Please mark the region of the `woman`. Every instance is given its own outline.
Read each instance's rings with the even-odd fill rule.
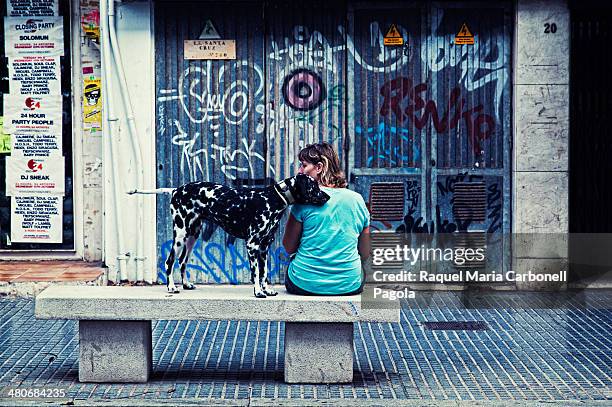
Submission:
[[[319,207],[311,205],[293,205],[287,223],[283,239],[283,246],[288,253],[296,255],[288,267],[285,285],[289,293],[304,295],[352,295],[361,293],[365,279],[362,270],[361,262],[369,257],[370,247],[369,224],[369,212],[361,195],[346,188],[347,182],[341,169],[338,156],[330,143],[310,144],[299,152],[300,172],[313,177],[330,197],[327,203]]]

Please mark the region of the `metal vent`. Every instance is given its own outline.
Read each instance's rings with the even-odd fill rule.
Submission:
[[[403,220],[404,214],[404,207],[405,197],[404,193],[405,187],[403,182],[377,182],[371,184],[369,200],[370,206],[371,220],[376,221],[388,221]]]
[[[453,235],[455,249],[460,248],[465,249],[470,248],[475,251],[480,249],[484,255],[484,259],[480,260],[480,255],[470,255],[471,259],[469,260],[464,258],[465,261],[461,264],[457,256],[452,260],[457,269],[481,269],[485,267],[486,263],[486,240],[487,236],[485,231],[469,231],[467,232],[457,233]]]
[[[435,322],[422,322],[426,329],[431,330],[465,330],[469,331],[482,330],[488,330],[488,326],[486,322],[482,321],[437,321]]]
[[[487,197],[486,192],[486,186],[484,182],[458,182],[454,184],[453,205],[453,214],[455,219],[460,221],[485,222],[486,218]]]

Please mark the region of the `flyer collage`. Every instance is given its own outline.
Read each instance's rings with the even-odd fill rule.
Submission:
[[[59,15],[58,0],[7,0],[7,15],[4,20],[4,41],[9,73],[9,93],[4,95],[4,104],[2,152],[9,155],[6,159],[6,195],[11,197],[11,241],[17,243],[62,243],[63,198],[65,194],[65,160],[62,147],[62,103],[60,57],[64,55],[64,40],[63,17]]]

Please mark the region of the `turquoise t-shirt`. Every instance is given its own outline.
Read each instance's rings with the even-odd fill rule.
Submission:
[[[322,206],[293,204],[291,211],[296,220],[302,223],[303,228],[300,244],[296,255],[288,268],[288,274],[292,282],[300,288],[316,294],[325,294],[329,295],[344,294],[357,290],[361,284],[362,274],[361,261],[358,252],[358,237],[365,227],[369,226],[369,212],[361,195],[346,188],[335,188],[321,187],[331,198]]]

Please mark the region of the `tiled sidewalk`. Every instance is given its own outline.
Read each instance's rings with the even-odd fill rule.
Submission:
[[[58,282],[81,281],[91,281],[95,280],[103,274],[104,270],[99,263],[89,263],[81,261],[4,261],[0,263],[0,282],[18,283],[25,282],[37,282],[54,281]]]
[[[288,402],[305,403],[317,399],[335,404],[334,400],[397,401],[466,400],[499,401],[552,400],[584,400],[588,406],[596,400],[612,402],[612,290],[560,293],[521,293],[505,292],[472,294],[451,292],[418,293],[418,300],[404,301],[399,324],[356,324],[354,382],[348,385],[288,385],[283,383],[283,323],[212,321],[154,321],[154,377],[148,384],[82,384],[78,382],[78,329],[75,321],[38,321],[33,318],[33,300],[0,298],[0,388],[57,387],[65,388],[70,398],[116,399],[122,405],[133,399],[150,400],[171,399],[177,402],[199,398],[202,403],[225,400],[246,403],[252,399],[270,399],[272,403]],[[423,321],[484,321],[489,329],[480,331],[427,330]]]

